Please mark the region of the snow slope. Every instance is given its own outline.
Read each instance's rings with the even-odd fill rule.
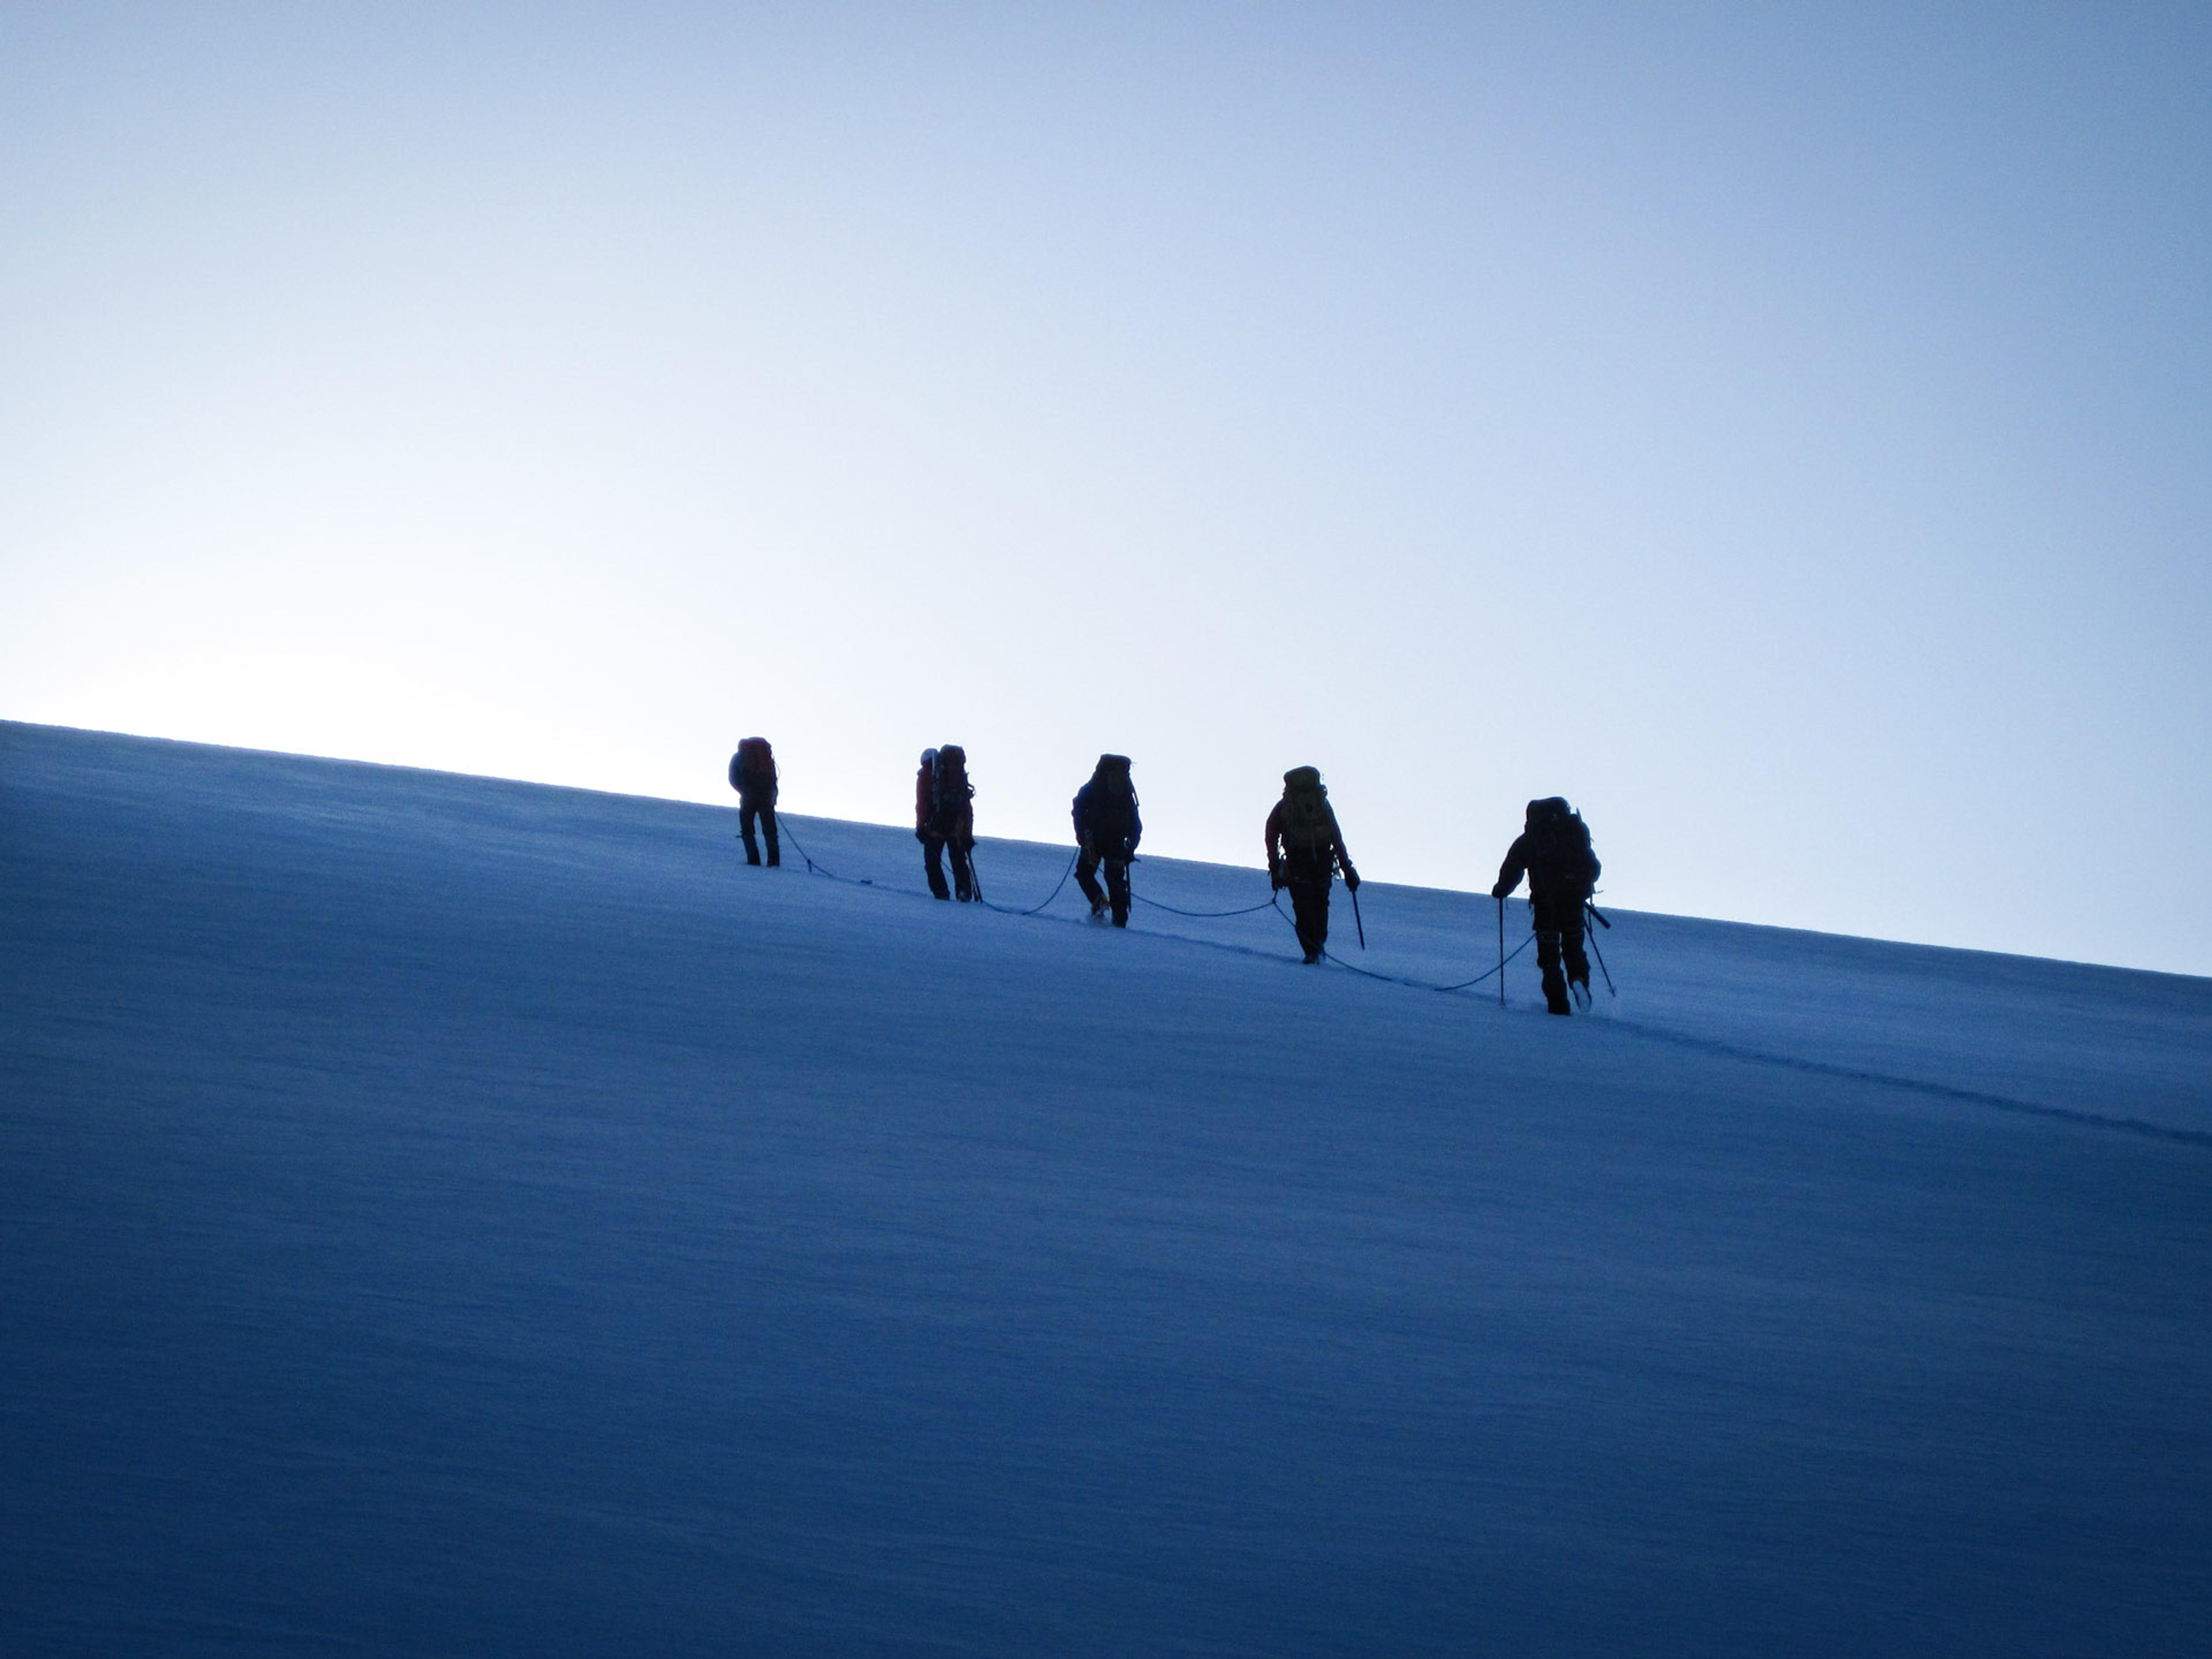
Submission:
[[[1626,914],[1601,941],[1621,993],[1590,1019],[1544,1018],[1526,955],[1509,970],[1513,1006],[1299,966],[1276,914],[1202,921],[1145,908],[1127,935],[1084,925],[1072,889],[1031,920],[929,902],[902,832],[792,817],[806,851],[846,879],[743,868],[729,811],[513,784],[5,724],[0,750],[0,1649],[12,1654],[2185,1654],[2212,1628],[2212,982]],[[1369,884],[1364,956],[1340,903],[1338,948],[1375,972],[1440,983],[1495,960],[1489,900]],[[1264,899],[1254,872],[1146,860],[1139,892],[1193,910]],[[1034,904],[1066,868],[1066,849],[988,842],[981,866],[994,902]]]

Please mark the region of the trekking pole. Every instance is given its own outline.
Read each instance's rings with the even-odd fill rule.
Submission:
[[[1505,983],[1504,975],[1507,959],[1504,949],[1504,898],[1500,896],[1497,900],[1499,963],[1498,972],[1499,1003],[1502,1010],[1506,1006]]]
[[[1617,992],[1595,939],[1595,933],[1589,933],[1588,937],[1589,945],[1607,986],[1609,995],[1617,999]],[[1609,929],[1611,926],[1595,908],[1586,902],[1585,908],[1605,927]]]
[[[1355,915],[1355,926],[1362,951],[1365,949],[1363,921],[1361,917],[1359,903],[1357,895],[1357,887],[1347,884],[1347,891],[1353,906]]]

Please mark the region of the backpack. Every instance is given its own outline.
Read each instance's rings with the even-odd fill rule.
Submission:
[[[741,740],[730,764],[729,779],[732,788],[744,790],[749,779],[757,787],[760,783],[774,781],[775,775],[771,749],[767,738],[750,736]]]
[[[937,750],[932,769],[932,802],[934,817],[941,819],[957,812],[975,793],[974,788],[965,775],[964,751],[959,745],[945,745]]]
[[[1589,830],[1580,814],[1572,811],[1563,798],[1552,798],[1530,804],[1528,830],[1529,869],[1532,890],[1540,886],[1550,890],[1579,890],[1587,897],[1602,868],[1595,854]]]
[[[1103,843],[1124,842],[1135,835],[1139,820],[1138,803],[1130,774],[1129,758],[1116,755],[1102,755],[1091,781],[1079,794],[1079,828],[1086,828]]]
[[[1282,834],[1285,848],[1319,855],[1327,854],[1334,845],[1335,829],[1326,792],[1316,768],[1299,767],[1284,774]]]

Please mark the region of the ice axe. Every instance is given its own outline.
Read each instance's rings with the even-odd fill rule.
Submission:
[[[1364,923],[1361,918],[1357,886],[1347,884],[1347,890],[1353,906],[1355,915],[1355,926],[1361,949],[1364,951]]]

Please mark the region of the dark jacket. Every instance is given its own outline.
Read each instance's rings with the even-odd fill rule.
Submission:
[[[1586,900],[1593,895],[1601,869],[1583,822],[1563,798],[1552,798],[1528,803],[1524,832],[1513,842],[1501,866],[1493,896],[1503,897],[1510,895],[1526,873],[1533,896],[1551,899]]]
[[[1126,757],[1103,756],[1092,777],[1080,788],[1073,801],[1072,816],[1076,841],[1082,848],[1109,860],[1125,859],[1133,854],[1142,835],[1141,817]]]

